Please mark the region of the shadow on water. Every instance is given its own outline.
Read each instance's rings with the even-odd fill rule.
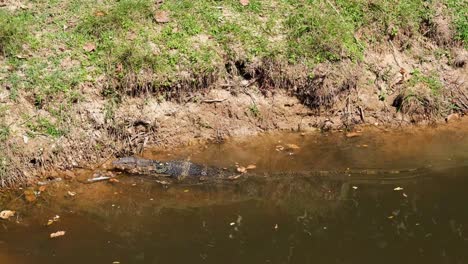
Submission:
[[[409,134],[398,133],[367,132],[358,138],[346,138],[339,134],[301,136],[294,134],[273,135],[216,145],[190,148],[170,153],[171,157],[190,158],[194,161],[219,166],[229,166],[237,162],[244,165],[256,163],[258,176],[230,182],[195,184],[175,184],[165,188],[150,178],[122,176],[119,183],[99,183],[87,185],[71,182],[49,187],[32,203],[25,202],[17,193],[2,202],[3,207],[18,211],[17,218],[1,222],[0,243],[0,263],[130,263],[468,263],[468,208],[466,204],[468,197],[468,145],[466,128]],[[415,175],[410,172],[402,172],[390,179],[380,175],[343,175],[337,177],[297,174],[297,171],[357,168],[401,169],[425,167],[423,173]],[[290,151],[276,151],[278,145],[295,144],[301,148]],[[149,151],[146,156],[168,159],[167,152]],[[66,236],[50,240],[49,233],[66,230]],[[47,221],[59,214],[60,220],[48,226]],[[75,196],[66,195],[68,191],[76,192]]]

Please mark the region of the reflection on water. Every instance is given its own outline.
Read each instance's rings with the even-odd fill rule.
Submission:
[[[47,187],[33,204],[27,202],[15,192],[3,200],[1,207],[18,211],[18,218],[1,222],[0,243],[0,263],[134,263],[468,263],[468,220],[467,193],[468,179],[468,147],[467,130],[465,126],[431,131],[390,133],[366,131],[359,138],[347,138],[340,134],[312,135],[282,134],[229,142],[222,145],[189,148],[170,153],[162,151],[148,151],[145,156],[169,159],[176,157],[186,158],[218,166],[231,166],[236,162],[242,165],[256,163],[258,176],[231,182],[195,184],[176,184],[167,188],[158,184],[151,178],[122,176],[119,183],[99,183],[88,185],[71,182]],[[417,178],[404,172],[389,180],[383,180],[378,175],[333,177],[303,176],[290,173],[297,171],[355,168],[401,169],[422,167],[428,165],[433,165]],[[276,151],[278,145],[297,144],[301,149]],[[66,231],[66,236],[50,240],[49,234],[60,230]],[[59,221],[47,226],[47,222],[56,215],[61,216]],[[75,196],[66,195],[68,191],[76,192]]]

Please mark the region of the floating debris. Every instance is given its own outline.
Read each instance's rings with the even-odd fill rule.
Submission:
[[[97,176],[99,177],[92,178],[87,180],[88,183],[93,183],[101,181],[103,181],[111,179],[111,177],[105,176]]]
[[[5,211],[1,211],[0,214],[0,218],[6,220],[15,215],[15,211],[7,210],[3,210]]]
[[[286,144],[286,145],[285,149],[288,150],[297,150],[301,148],[298,146],[299,145],[294,144]]]
[[[251,164],[246,167],[247,170],[251,170],[256,169],[257,166],[253,164]]]
[[[47,225],[48,226],[52,225],[53,223],[59,221],[60,217],[61,216],[57,215],[55,216],[51,219],[48,220]]]
[[[352,138],[361,136],[361,134],[356,132],[350,132],[346,134],[347,139],[348,138]]]
[[[50,238],[55,238],[59,237],[64,236],[66,232],[64,231],[58,231],[54,233],[52,233],[50,234]]]
[[[246,168],[241,166],[242,167],[238,167],[237,170],[237,172],[242,173],[246,173],[247,171],[247,169]]]
[[[351,187],[355,190],[359,188],[357,186],[353,186]]]
[[[393,191],[400,191],[404,189],[401,187],[397,187],[393,189],[395,190]]]

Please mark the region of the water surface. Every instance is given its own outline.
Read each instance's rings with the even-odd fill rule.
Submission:
[[[16,210],[18,215],[7,221],[0,221],[0,263],[162,263],[426,263],[468,263],[468,125],[464,122],[450,126],[432,129],[416,129],[390,132],[379,129],[363,129],[361,137],[349,138],[342,133],[320,134],[282,133],[229,141],[223,144],[195,146],[174,150],[147,150],[143,156],[167,160],[181,158],[221,167],[256,165],[256,177],[220,183],[160,185],[151,178],[120,175],[118,184],[105,182],[87,185],[76,182],[65,182],[51,186],[40,192],[34,202],[26,202],[21,191],[4,194],[0,209]],[[399,170],[425,167],[423,175],[396,174],[394,180],[382,180],[380,175],[328,177],[294,176],[291,172],[319,170],[343,171],[347,169]],[[49,234],[60,230],[67,231],[64,237],[49,239]],[[59,220],[47,226],[47,221],[58,214]],[[295,144],[301,148],[288,150],[287,144]],[[69,196],[68,191],[76,192],[76,196]],[[90,172],[78,172],[87,177]]]

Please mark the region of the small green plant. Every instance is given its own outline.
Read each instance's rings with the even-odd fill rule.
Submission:
[[[464,42],[465,47],[467,47],[468,45],[468,10],[466,1],[454,0],[446,0],[449,8],[450,8],[453,14],[453,18],[456,30],[457,30],[457,38],[462,41]]]
[[[259,117],[260,115],[260,111],[255,103],[253,103],[248,109],[253,116],[255,117]]]
[[[3,187],[4,187],[6,180],[7,182],[6,176],[7,178],[8,166],[8,160],[4,155],[4,153],[0,152],[0,186]],[[0,144],[2,144],[1,141]]]
[[[426,85],[431,91],[433,95],[438,95],[443,86],[439,79],[436,75],[435,73],[429,74],[431,75],[426,75],[422,74],[419,70],[416,70],[411,73],[412,77],[409,81],[409,85],[413,87],[419,83],[422,83]]]
[[[10,130],[9,126],[8,126],[4,124],[0,123],[0,142],[7,140],[10,134]]]
[[[6,10],[0,9],[0,54],[7,56],[11,55],[21,50],[21,43],[25,40],[27,32],[26,25],[27,20],[30,18],[28,14],[24,13],[17,15],[13,14]]]
[[[66,131],[62,130],[53,123],[48,119],[46,118],[40,117],[35,120],[26,122],[27,127],[34,133],[39,133],[48,135],[57,138],[64,135]]]

